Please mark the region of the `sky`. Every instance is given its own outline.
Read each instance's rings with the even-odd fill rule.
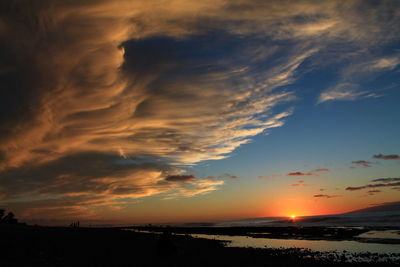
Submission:
[[[15,213],[20,220],[50,224],[64,224],[73,220],[91,223],[155,223],[211,221],[276,216],[337,214],[384,203],[399,201],[400,181],[400,2],[396,0],[322,1],[198,0],[92,0],[84,1],[62,0],[5,0],[0,5],[0,207]]]

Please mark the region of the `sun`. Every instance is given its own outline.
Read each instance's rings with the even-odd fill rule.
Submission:
[[[292,215],[289,217],[293,220],[296,219],[296,215]]]

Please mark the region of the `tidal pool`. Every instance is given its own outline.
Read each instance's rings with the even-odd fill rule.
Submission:
[[[216,240],[229,241],[226,245],[229,247],[242,247],[265,248],[290,248],[294,247],[301,248],[306,248],[317,251],[332,251],[334,250],[341,251],[345,250],[352,253],[368,252],[373,253],[400,253],[400,244],[387,244],[365,243],[354,241],[339,241],[317,240],[280,239],[264,238],[256,238],[245,236],[212,235],[204,234],[192,234],[191,236],[199,238],[215,239]]]
[[[180,234],[174,233],[174,235],[188,235],[197,238],[203,238],[224,241],[226,241],[226,247],[241,247],[264,248],[304,248],[323,252],[336,251],[340,252],[345,251],[349,253],[362,253],[366,252],[368,253],[391,254],[391,253],[400,254],[400,244],[365,243],[356,241],[342,241],[320,240],[281,239],[267,238],[257,238],[246,236],[215,235],[205,234]],[[374,237],[379,238],[392,238],[397,234],[397,230],[390,230],[386,231],[370,231],[357,237],[368,238]],[[162,232],[126,229],[128,230],[144,233],[162,234]]]

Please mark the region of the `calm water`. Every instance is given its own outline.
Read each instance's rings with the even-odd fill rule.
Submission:
[[[256,238],[244,236],[209,235],[203,234],[193,234],[192,237],[205,238],[219,240],[230,241],[226,246],[233,247],[242,247],[265,248],[265,247],[272,248],[278,248],[282,247],[287,248],[295,247],[300,248],[308,248],[317,251],[332,251],[334,250],[341,251],[345,250],[349,252],[391,253],[400,253],[400,244],[387,244],[365,243],[354,241],[337,241],[315,240],[280,239],[262,238]]]
[[[264,248],[305,248],[317,251],[346,251],[350,253],[370,252],[371,253],[400,253],[400,244],[389,244],[367,243],[352,241],[338,241],[316,240],[281,239],[265,238],[256,238],[245,236],[212,235],[206,234],[191,234],[190,236],[197,238],[204,238],[225,241],[229,241],[225,246],[232,247],[241,247]],[[383,238],[398,239],[399,237],[398,230],[389,230],[385,231],[370,231],[359,236],[365,238]],[[161,234],[161,232],[155,232],[132,230],[144,233],[156,233]]]

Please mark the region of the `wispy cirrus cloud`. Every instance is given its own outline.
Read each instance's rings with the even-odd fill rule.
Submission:
[[[364,89],[362,87],[365,82],[385,72],[393,70],[400,64],[400,58],[398,54],[388,56],[373,57],[359,58],[354,62],[343,69],[340,80],[337,84],[332,87],[327,89],[321,93],[318,99],[318,103],[321,103],[329,101],[353,101],[360,98],[374,98],[382,96],[374,92],[374,90]]]
[[[324,92],[319,96],[318,103],[335,100],[355,100],[361,96],[369,94],[367,92],[359,91],[359,86],[360,85],[351,83],[345,82],[347,83],[340,83],[331,88]]]

